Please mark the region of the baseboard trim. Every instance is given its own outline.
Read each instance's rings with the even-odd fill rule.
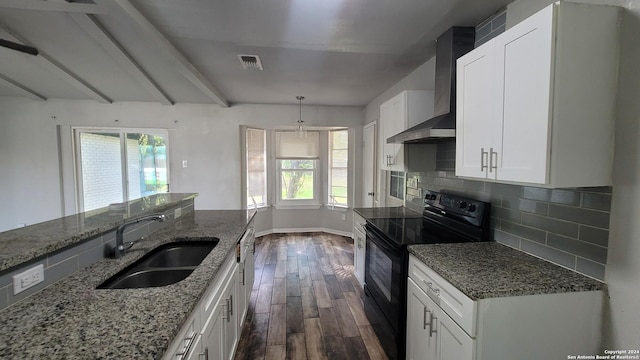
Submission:
[[[296,233],[317,232],[322,232],[337,235],[353,238],[353,234],[350,232],[346,232],[332,229],[324,228],[280,228],[276,229],[272,229],[256,233],[256,237],[268,235],[276,233]]]

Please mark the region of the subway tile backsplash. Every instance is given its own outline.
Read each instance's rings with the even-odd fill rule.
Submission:
[[[493,239],[501,243],[598,279],[604,280],[609,232],[609,221],[611,202],[611,187],[561,189],[550,189],[461,179],[455,176],[453,169],[447,162],[436,162],[437,169],[429,172],[411,172],[407,174],[407,180],[417,182],[419,190],[407,188],[407,207],[420,211],[423,203],[421,196],[427,190],[462,195],[492,203],[491,226]],[[438,150],[448,154],[435,157],[444,159],[451,156],[450,151],[455,158],[455,148],[448,143],[438,145]]]

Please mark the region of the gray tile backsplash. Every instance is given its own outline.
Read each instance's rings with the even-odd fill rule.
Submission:
[[[506,23],[506,9],[502,9],[484,21],[476,27],[476,32],[475,47],[479,46],[505,31]]]
[[[492,206],[491,224],[493,239],[504,244],[596,278],[603,281],[607,254],[611,193],[611,187],[563,189],[549,189],[526,186],[494,183],[456,178],[453,168],[444,167],[442,161],[435,171],[407,173],[407,181],[417,181],[420,190],[407,189],[407,207],[420,211],[423,201],[419,196],[426,190],[457,194],[490,202]],[[450,145],[442,144],[436,149],[451,152]]]

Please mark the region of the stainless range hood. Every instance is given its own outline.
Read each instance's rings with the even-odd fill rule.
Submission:
[[[475,27],[452,27],[437,38],[436,49],[435,92],[434,117],[423,122],[387,139],[387,143],[429,143],[444,139],[455,138],[455,132],[456,120],[455,116],[456,82],[456,60],[474,48],[475,32]]]

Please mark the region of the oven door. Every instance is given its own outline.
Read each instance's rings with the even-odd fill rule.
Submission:
[[[373,300],[393,329],[394,333],[399,333],[402,322],[400,320],[402,304],[402,286],[403,282],[402,273],[402,269],[403,255],[401,249],[396,247],[381,233],[367,224],[366,233],[367,249],[365,267],[365,283]]]

